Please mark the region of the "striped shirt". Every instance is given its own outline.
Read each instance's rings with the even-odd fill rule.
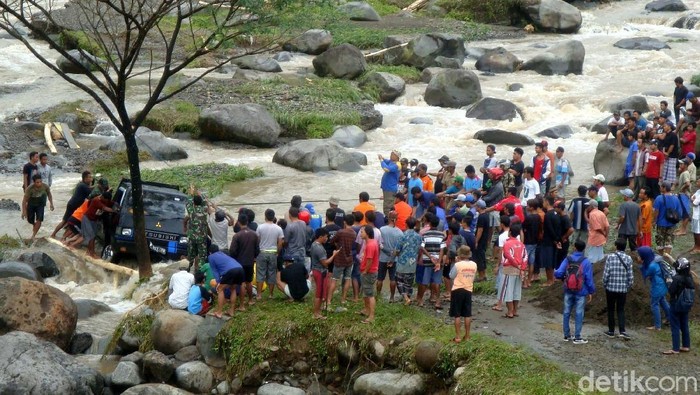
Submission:
[[[569,204],[567,211],[573,214],[572,226],[576,230],[587,230],[588,228],[587,222],[584,214],[586,206],[585,205],[590,199],[583,197],[573,198]]]
[[[615,252],[607,255],[603,276],[603,284],[606,290],[610,292],[627,293],[632,286],[634,281],[633,272],[633,265],[632,258],[623,252]]]
[[[439,257],[441,251],[446,248],[446,242],[445,235],[442,231],[435,229],[431,229],[422,234],[422,247],[431,255],[429,256],[423,255],[423,266],[434,266],[431,256],[436,258]]]

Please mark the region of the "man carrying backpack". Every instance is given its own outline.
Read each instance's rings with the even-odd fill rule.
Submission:
[[[673,247],[674,241],[674,229],[681,219],[681,206],[677,196],[672,194],[672,185],[668,182],[661,183],[661,195],[657,196],[653,204],[653,213],[657,230],[655,238],[656,244],[659,251],[663,250],[664,253],[670,253]]]
[[[586,299],[590,302],[595,291],[595,285],[593,279],[592,263],[583,255],[587,244],[581,241],[576,241],[574,245],[575,251],[563,261],[559,267],[555,272],[555,277],[564,281],[564,301],[563,322],[564,340],[567,341],[573,340],[573,344],[585,344],[589,342],[581,337],[581,329],[582,329]],[[571,336],[569,323],[572,309],[575,309],[575,328],[574,337]]]
[[[688,317],[694,301],[695,294],[694,283],[690,273],[690,264],[686,258],[680,258],[677,263],[676,272],[672,282],[669,287],[671,303],[671,308],[670,321],[672,337],[672,349],[663,352],[664,355],[675,355],[681,352],[689,352],[690,348],[689,321]],[[682,348],[681,345],[681,333],[682,335]]]
[[[646,328],[649,330],[661,330],[661,317],[660,308],[663,309],[667,319],[670,317],[670,307],[665,297],[668,291],[666,279],[669,274],[664,274],[666,270],[662,268],[663,263],[658,262],[663,259],[656,256],[651,248],[645,246],[639,248],[637,251],[642,262],[639,268],[644,279],[650,281],[650,304],[654,325]]]
[[[630,340],[630,336],[625,332],[625,315],[624,310],[625,306],[626,296],[633,284],[633,264],[632,259],[629,255],[625,254],[625,250],[627,243],[625,238],[618,238],[615,243],[616,251],[607,255],[603,276],[603,283],[606,295],[608,319],[608,331],[604,333],[611,338],[615,336],[615,313],[617,313],[619,329],[619,337],[625,340]]]

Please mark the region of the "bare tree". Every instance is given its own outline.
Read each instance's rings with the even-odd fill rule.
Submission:
[[[34,56],[66,81],[84,91],[100,106],[123,135],[126,145],[130,176],[133,188],[134,229],[139,275],[144,279],[152,274],[148,244],[146,239],[139,154],[135,133],[154,106],[169,99],[235,58],[268,50],[285,32],[275,26],[278,18],[316,2],[287,0],[71,0],[68,11],[53,9],[54,0],[0,0],[0,28],[22,42]],[[61,27],[58,17],[65,12],[70,13],[75,29],[90,46],[99,50],[99,58],[80,48],[71,55],[45,27]],[[35,43],[22,33],[25,28],[35,37],[46,42],[86,78],[79,78],[63,70],[40,53]],[[171,78],[197,60],[208,55],[217,55],[215,62],[174,89],[165,90],[166,84]],[[145,75],[149,77],[147,100],[141,109],[132,115],[127,109],[127,99],[133,95],[134,86],[127,84],[131,78]],[[256,38],[267,37],[262,42],[252,43],[252,36],[256,33]]]

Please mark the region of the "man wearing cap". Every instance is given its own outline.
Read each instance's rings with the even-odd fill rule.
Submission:
[[[646,185],[649,189],[649,198],[653,200],[660,194],[660,190],[659,183],[662,169],[665,158],[662,152],[658,150],[658,140],[650,140],[647,164],[646,162],[643,172],[646,179]]]
[[[344,222],[345,214],[344,210],[340,209],[339,206],[340,199],[336,197],[332,196],[329,199],[329,207],[335,211],[335,217],[334,221],[336,225],[337,225],[342,229],[344,226]]]
[[[696,158],[695,154],[691,152],[692,153],[688,153],[686,157],[691,160],[688,166],[688,170],[691,182],[694,185],[697,180],[697,176],[696,167],[694,163],[694,161]]]
[[[609,196],[607,190],[604,185],[605,181],[605,176],[601,174],[598,174],[593,177],[593,184],[598,190],[598,195],[603,205],[600,209],[609,207]]]
[[[386,216],[392,209],[395,195],[398,189],[398,185],[400,174],[400,166],[399,161],[401,156],[400,152],[393,150],[390,155],[390,159],[384,159],[382,155],[378,155],[383,172],[381,183],[381,187],[383,194],[383,211]]]
[[[445,203],[445,207],[449,209],[454,205],[453,199],[458,195],[461,190],[464,179],[462,176],[456,176],[451,180],[451,184],[445,184],[448,185],[445,191],[436,194],[439,198],[443,199]]]
[[[625,119],[621,117],[619,111],[614,111],[612,117],[608,120],[607,125],[607,129],[608,129],[603,141],[607,140],[609,135],[612,133],[613,137],[616,139],[618,146],[622,147],[621,134],[617,132],[622,129],[625,125]]]
[[[692,160],[685,158],[679,161],[679,170],[680,174],[676,186],[676,191],[681,207],[681,212],[680,212],[682,220],[680,228],[674,235],[679,236],[687,234],[687,229],[691,214],[690,201],[690,189],[691,185],[690,176],[687,169]]]
[[[447,190],[454,183],[456,166],[456,162],[452,161],[449,161],[444,164],[444,166],[441,178],[441,192]]]
[[[448,186],[442,183],[442,178],[446,168],[446,164],[450,161],[448,156],[444,155],[438,160],[440,167],[438,172],[429,173],[429,175],[435,177],[434,190],[435,193],[441,192]]]
[[[674,229],[678,222],[669,221],[669,214],[673,209],[680,220],[681,208],[678,198],[672,194],[672,185],[666,181],[661,184],[661,195],[656,197],[653,204],[653,213],[657,231],[655,239],[658,250],[663,250],[664,253],[670,253],[673,247],[674,239]]]
[[[555,181],[556,192],[558,198],[564,198],[566,185],[570,184],[569,171],[570,173],[570,165],[569,160],[563,157],[564,153],[564,148],[560,146],[556,149]]]
[[[588,237],[586,253],[586,257],[593,263],[596,263],[604,258],[604,253],[603,249],[608,237],[609,229],[609,223],[605,214],[601,211],[599,209],[598,201],[591,199],[587,204],[587,211],[589,232]]]
[[[627,188],[620,192],[624,200],[619,209],[617,229],[618,231],[618,239],[622,239],[626,241],[631,251],[636,251],[637,247],[637,237],[639,233],[640,226],[641,212],[639,205],[633,201],[634,194],[632,190]]]

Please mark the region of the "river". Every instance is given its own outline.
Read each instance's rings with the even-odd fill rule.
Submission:
[[[483,121],[465,118],[463,110],[447,109],[427,106],[422,98],[426,84],[412,84],[394,104],[379,104],[375,106],[384,116],[383,126],[368,133],[368,142],[359,149],[367,155],[370,164],[357,173],[304,173],[271,163],[274,149],[225,150],[215,145],[199,141],[182,141],[190,156],[186,161],[162,163],[147,162],[142,167],[151,168],[210,162],[214,158],[219,162],[263,167],[266,175],[260,179],[233,185],[214,200],[231,209],[260,202],[287,202],[292,195],[298,194],[309,200],[324,200],[332,195],[348,200],[340,207],[351,208],[358,193],[363,190],[378,197],[381,173],[376,158],[378,153],[387,156],[392,149],[398,149],[406,156],[427,163],[430,170],[436,170],[437,158],[444,154],[456,161],[459,171],[468,163],[479,164],[484,158],[485,144],[471,138],[477,130],[493,127],[532,135],[548,127],[569,124],[577,133],[570,139],[550,141],[550,147],[563,146],[576,172],[574,183],[588,183],[593,173],[592,159],[601,136],[588,132],[588,127],[610,114],[605,109],[609,101],[651,91],[661,92],[665,97],[646,97],[650,104],[658,105],[659,99],[671,100],[674,77],[681,76],[688,81],[697,68],[694,63],[700,50],[697,45],[700,31],[671,28],[672,24],[682,13],[648,13],[643,9],[647,1],[610,2],[583,11],[583,28],[574,35],[534,34],[517,39],[470,42],[468,46],[490,48],[502,46],[526,61],[543,50],[535,46],[550,46],[563,40],[576,39],[584,44],[586,51],[583,75],[544,76],[528,72],[479,77],[484,95],[511,100],[523,110],[525,119],[509,121]],[[52,73],[18,42],[0,34],[0,118],[29,110],[34,111],[68,100],[88,97]],[[83,284],[77,279],[64,279],[59,286],[73,296],[103,300],[123,312],[131,304],[122,302],[123,292],[91,282]],[[53,188],[57,210],[49,215],[40,236],[46,236],[59,220],[69,193],[79,178],[78,174],[57,171]],[[631,51],[614,48],[613,43],[621,39],[642,36],[654,37],[669,42],[671,49],[659,51]],[[19,174],[0,175],[0,197],[21,201],[21,183]],[[28,224],[19,222],[19,213],[2,212],[0,218],[6,224],[0,231],[14,236],[16,227],[25,238],[30,231]],[[281,63],[286,72],[310,65],[311,57],[301,56],[291,64]],[[285,203],[252,205],[260,217],[264,208],[271,207],[280,213],[289,206]],[[434,125],[410,125],[407,121],[416,116],[431,118]],[[497,158],[511,158],[512,147],[498,146]],[[507,85],[518,82],[525,86],[521,91],[508,92]],[[40,44],[38,49],[52,60],[56,57],[46,46]],[[691,10],[700,8],[700,0],[685,0]],[[474,59],[466,59],[465,68],[474,69]],[[525,146],[527,162],[535,149]],[[138,106],[139,96],[134,96],[132,106]]]

